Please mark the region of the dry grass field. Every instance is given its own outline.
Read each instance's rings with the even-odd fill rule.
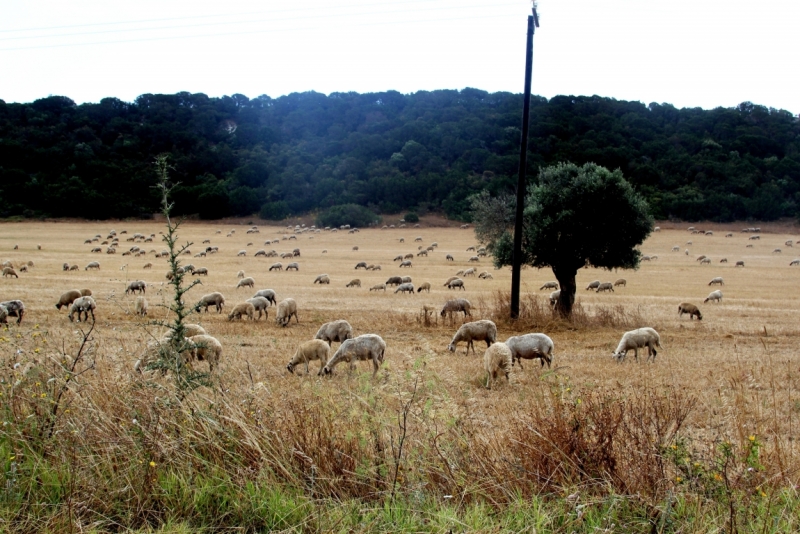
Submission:
[[[420,228],[304,233],[291,240],[285,227],[260,226],[260,233],[246,234],[247,225],[185,222],[177,232],[195,253],[205,238],[220,249],[216,255],[183,259],[210,272],[190,293],[189,303],[214,290],[226,295],[225,312],[192,316],[225,347],[214,387],[197,389],[179,409],[165,403],[171,378],[137,375],[132,370],[147,341],[163,331],[147,322],[167,318],[171,295],[164,258],[121,256],[134,232],[157,235],[155,243],[136,244],[148,251],[166,248],[157,240],[165,225],[153,221],[0,223],[0,261],[35,262],[28,272],[0,280],[0,300],[23,299],[27,312],[20,326],[11,323],[3,334],[4,453],[17,457],[52,456],[69,466],[77,508],[68,508],[63,487],[55,511],[8,505],[6,516],[33,530],[96,522],[101,528],[143,528],[166,520],[201,521],[197,501],[188,512],[164,495],[215,466],[243,488],[260,480],[301,489],[318,498],[370,502],[418,495],[458,507],[478,502],[502,508],[519,496],[613,493],[635,496],[643,511],[632,532],[664,520],[665,495],[683,491],[721,503],[738,493],[767,501],[766,514],[779,514],[778,529],[798,524],[797,511],[778,506],[784,491],[796,492],[800,477],[800,356],[799,351],[800,267],[789,267],[795,251],[783,243],[799,238],[790,227],[762,225],[761,240],[750,241],[739,225],[704,224],[714,235],[691,235],[683,225],[664,224],[641,247],[643,254],[659,256],[635,271],[580,270],[575,321],[567,324],[550,316],[541,284],[554,279],[551,270],[523,270],[523,318],[513,324],[502,315],[511,271],[493,269],[490,258],[469,264],[474,232],[427,219]],[[556,344],[552,369],[530,360],[491,390],[483,388],[482,342],[476,344],[478,356],[445,350],[459,323],[437,315],[447,298],[465,297],[473,303],[473,319],[488,318],[497,322],[500,340],[525,332],[545,332]],[[329,378],[317,378],[318,362],[289,374],[285,367],[300,342],[312,338],[321,324],[336,319],[348,319],[357,334],[376,333],[388,343],[385,362],[375,380],[366,362],[351,375],[344,364]],[[56,409],[53,436],[40,436],[64,383],[56,362],[77,353],[82,325],[53,308],[62,291],[90,287],[97,302],[97,322],[79,375],[68,383]],[[274,323],[275,306],[266,321],[228,321],[227,312],[256,291],[235,288],[239,269],[255,279],[257,289],[270,288],[297,301],[300,321],[282,329]],[[610,357],[624,331],[644,325],[659,331],[663,347],[654,364],[629,358],[620,365]],[[411,275],[414,285],[430,281],[431,293],[398,294],[368,289],[394,275]],[[135,297],[124,294],[128,281],[145,279],[151,316],[144,320],[132,314]],[[118,254],[93,254],[85,240],[113,229],[121,233]],[[465,277],[466,291],[452,292],[441,284],[461,268],[492,272],[493,280]],[[251,528],[345,529],[343,525],[302,524],[289,515],[274,523],[255,522]],[[582,290],[591,280],[612,281],[627,278],[627,285],[607,294]],[[253,257],[258,249],[288,252],[296,247],[302,254],[293,260]],[[680,302],[696,303],[704,314],[702,322],[677,315]],[[725,278],[721,303],[703,303],[716,276]],[[275,261],[298,261],[299,272],[268,272]],[[394,256],[413,252],[413,267],[400,269]],[[427,257],[417,257],[418,245],[439,244]],[[381,265],[381,271],[354,270],[359,261]],[[331,285],[312,284],[321,273],[330,275]],[[100,271],[83,270],[89,261],[100,261]],[[432,522],[429,529],[446,531],[448,522]],[[79,271],[62,272],[64,262],[80,266]],[[709,266],[695,260],[702,253],[712,258]],[[38,431],[25,419],[42,417]],[[730,524],[732,514],[707,525]],[[424,319],[423,306],[437,310]],[[345,288],[356,277],[362,287]],[[34,368],[27,380],[19,371]]]

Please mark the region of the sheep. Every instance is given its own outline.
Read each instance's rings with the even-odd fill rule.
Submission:
[[[135,315],[148,316],[148,303],[145,297],[141,296],[136,298],[135,305]]]
[[[428,251],[426,250],[421,250],[417,253],[417,257],[423,256],[427,257],[428,255]]]
[[[485,270],[478,275],[479,278],[486,280],[493,279],[493,275]]]
[[[239,270],[236,277],[240,279],[245,277],[245,272],[243,270]]]
[[[697,263],[698,262],[701,262],[707,258],[707,256],[705,255],[701,255],[696,258]]]
[[[728,259],[726,258],[721,258],[719,262],[720,263],[728,263]]]
[[[394,285],[397,286],[401,285],[403,282],[401,277],[399,276],[392,276],[384,283],[388,286]]]
[[[242,279],[241,279],[235,287],[237,289],[244,287],[247,287],[254,288],[255,280],[251,277],[247,277]]]
[[[242,319],[245,315],[251,319],[251,320],[255,320],[255,308],[253,304],[249,302],[244,302],[236,305],[229,314],[228,318],[231,322],[234,318],[238,319]]]
[[[447,348],[451,352],[456,352],[457,344],[462,341],[467,341],[467,347],[466,354],[468,355],[471,346],[475,355],[474,341],[479,341],[484,340],[489,348],[496,341],[497,335],[497,329],[495,323],[489,320],[480,320],[474,322],[466,323],[461,326],[455,334]]]
[[[704,303],[711,301],[717,302],[721,301],[721,300],[723,296],[721,291],[720,290],[716,290],[710,293],[709,293],[708,297],[704,300]]]
[[[599,280],[595,280],[591,282],[586,286],[585,290],[595,290],[600,286],[601,282]]]
[[[795,259],[790,262],[789,266],[795,266],[800,265],[800,259]]]
[[[204,295],[200,300],[195,306],[195,311],[199,312],[200,308],[204,307],[207,314],[209,306],[215,306],[218,313],[221,313],[223,307],[225,302],[224,296],[218,292],[214,292],[209,294]]]
[[[0,323],[5,324],[7,324],[7,321],[8,311],[4,306],[0,305]]]
[[[736,262],[735,267],[744,267],[745,265],[744,261],[739,260],[739,261]]]
[[[559,286],[557,282],[553,281],[551,281],[544,283],[540,288],[540,290],[548,289],[555,290],[559,289]]]
[[[474,268],[470,268],[465,270],[464,269],[463,276],[475,276],[475,274],[476,270]]]
[[[322,325],[317,332],[314,338],[326,342],[330,347],[333,341],[334,342],[342,343],[347,340],[353,338],[353,329],[347,320],[335,320]]]
[[[153,264],[149,262],[143,266],[143,269],[151,269],[153,266]]]
[[[487,348],[484,354],[484,368],[487,373],[486,382],[486,388],[491,390],[491,383],[498,379],[498,374],[502,371],[505,375],[508,384],[510,381],[510,375],[513,365],[513,359],[512,352],[508,346],[504,343],[498,342]]]
[[[7,267],[3,268],[2,273],[3,277],[7,277],[12,276],[19,279],[18,275],[13,267]]]
[[[368,270],[374,271],[381,270],[382,270],[381,265],[379,264],[374,264],[376,265],[372,265],[368,266]]]
[[[614,292],[613,285],[611,282],[604,282],[599,285],[595,291],[598,293],[602,291],[609,291]]]
[[[59,310],[63,307],[68,307],[78,298],[82,297],[80,290],[75,289],[67,291],[60,296],[58,301],[54,306]]]
[[[724,282],[722,277],[714,277],[708,284],[709,286],[718,284],[719,285],[724,285]]]
[[[478,256],[471,256],[468,260],[468,262],[479,262],[480,260]]]
[[[91,269],[95,270],[99,270],[100,266],[99,262],[94,261],[89,263],[88,263],[85,268],[85,272]]]
[[[546,363],[550,369],[553,358],[554,345],[552,340],[547,335],[540,333],[532,333],[523,335],[510,337],[505,342],[512,354],[512,365],[517,361],[522,369],[521,359],[540,359],[541,367]]]
[[[650,361],[651,357],[654,363],[657,353],[655,347],[663,349],[660,343],[660,336],[654,329],[647,327],[634,330],[625,333],[620,342],[612,357],[616,358],[619,362],[623,362],[629,350],[634,350],[635,359],[638,361],[638,348],[648,347],[648,356],[646,361]]]
[[[297,324],[299,324],[299,320],[297,312],[297,308],[295,300],[291,298],[287,298],[280,302],[277,307],[276,318],[276,323],[284,327],[288,326],[289,323],[292,316],[295,317]]]
[[[396,288],[395,293],[402,292],[407,292],[413,294],[415,289],[412,283],[403,283]]]
[[[448,300],[443,307],[440,314],[443,318],[447,314],[453,315],[453,313],[464,312],[464,317],[471,316],[470,310],[471,308],[471,303],[466,299],[460,299],[456,299]]]
[[[382,284],[377,284],[371,287],[369,291],[377,290],[381,290],[385,291],[386,289],[386,284],[384,283]]]
[[[362,261],[362,262],[357,263],[355,267],[355,270],[357,270],[360,268],[364,268],[366,271],[367,267],[368,267],[366,262]]]
[[[25,312],[25,308],[24,303],[20,300],[9,300],[11,301],[0,302],[0,306],[2,306],[6,311],[7,315],[12,317],[16,316],[18,319],[16,324],[20,324]]]
[[[352,248],[353,251],[358,251],[359,249],[359,247],[357,246],[355,246],[353,247]],[[352,233],[351,231],[350,233]]]
[[[89,312],[91,314],[93,322],[95,321],[95,316],[94,311],[96,308],[96,301],[90,296],[83,296],[73,301],[69,311],[68,317],[71,322],[73,321],[73,316],[76,312],[78,322],[81,322],[81,314],[84,313],[84,321],[88,321]]]
[[[344,341],[337,351],[328,361],[319,372],[319,375],[328,375],[332,373],[335,366],[342,362],[349,362],[351,371],[355,369],[355,361],[372,361],[374,370],[373,377],[375,377],[385,357],[386,345],[385,341],[378,335],[374,334],[365,334],[355,338]]]
[[[125,291],[126,296],[128,293],[134,294],[138,291],[144,294],[146,291],[146,282],[141,280],[131,281],[128,285]]]
[[[676,245],[672,247],[672,252],[678,252],[680,251],[680,247]]]
[[[749,237],[749,240],[760,240],[760,236],[756,235],[754,235]]]
[[[92,290],[90,289],[82,289],[80,290],[81,296],[92,296],[93,294]]]
[[[215,337],[203,334],[188,337],[187,340],[191,347],[188,352],[188,356],[193,360],[203,361],[204,360],[209,362],[209,369],[212,373],[219,364],[223,349],[221,344]]]
[[[429,282],[424,282],[417,288],[417,292],[420,293],[421,291],[425,290],[429,293],[430,293],[431,285]]]
[[[62,271],[68,271],[70,266],[69,263],[63,263],[62,267]]]
[[[197,276],[201,275],[208,276],[208,269],[204,267],[199,267],[192,273]]]
[[[101,253],[102,251],[103,250],[99,247],[93,247],[90,252],[95,253]]]
[[[405,267],[412,267],[412,262],[409,260],[403,260],[399,265],[400,268]]]
[[[395,261],[401,261],[403,260],[403,256],[402,255],[398,255],[392,260]]]
[[[690,316],[690,321],[696,316],[698,320],[702,320],[702,315],[698,307],[690,303],[681,303],[678,308],[679,314],[681,318],[684,313],[688,313]]]
[[[237,253],[237,257],[241,257],[246,256],[247,251],[245,250],[241,250]]]
[[[272,304],[277,304],[275,291],[271,289],[262,289],[255,293],[252,298],[263,297]]]
[[[282,271],[283,270],[283,266],[281,262],[277,262],[270,266],[269,271],[276,270]]]
[[[793,247],[793,240],[789,240],[785,241],[785,246],[789,247]]]
[[[269,302],[266,298],[262,297],[254,297],[246,300],[246,302],[251,304],[254,306],[254,310],[258,312],[258,316],[257,319],[261,319],[262,311],[265,317],[265,320],[268,319],[268,313],[267,309],[269,306]]]
[[[551,306],[555,306],[560,296],[561,290],[557,290],[550,293],[549,298],[550,304]]]
[[[310,361],[320,360],[320,372],[327,362],[330,355],[330,346],[320,339],[314,339],[301,343],[287,366],[287,370],[294,375],[294,368],[301,363],[305,363],[306,374],[310,374],[308,365]]]
[[[613,285],[615,286],[613,287],[621,286],[626,287],[627,282],[626,279],[621,279],[623,278],[616,280]]]
[[[471,246],[466,249],[467,252],[472,251],[476,251],[476,247],[475,246]]]
[[[776,248],[771,252],[776,253],[780,253],[783,251],[779,248]]]
[[[406,283],[412,283],[412,278],[409,276],[402,276],[401,278],[401,282],[405,284]]]
[[[296,262],[291,262],[293,263],[289,263],[286,267],[286,271],[292,270],[299,271],[299,264]]]
[[[464,284],[463,280],[459,278],[452,279],[454,280],[449,281],[447,285],[448,289],[454,289],[459,288],[465,291],[466,290]]]
[[[700,265],[706,264],[710,264],[711,262],[711,258],[707,257],[700,261]]]
[[[325,284],[330,284],[330,279],[328,274],[321,274],[316,277],[316,278],[313,283],[315,284],[319,283],[320,285]]]
[[[452,255],[451,254],[447,254],[445,258],[447,262],[448,261],[454,261],[454,259]]]

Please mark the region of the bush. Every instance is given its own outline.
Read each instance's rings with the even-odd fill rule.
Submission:
[[[275,202],[266,203],[260,208],[259,217],[266,220],[280,220],[284,219],[290,215],[290,210],[288,204],[284,201],[279,201]]]
[[[355,204],[346,204],[335,206],[322,213],[317,217],[316,224],[321,227],[337,227],[348,224],[355,227],[364,227],[376,224],[382,219],[379,216],[370,210],[362,206]]]
[[[404,221],[408,223],[418,223],[419,221],[419,217],[416,213],[412,212],[408,212],[404,217]]]

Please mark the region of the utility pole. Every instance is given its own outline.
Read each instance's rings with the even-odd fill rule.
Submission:
[[[539,27],[536,2],[533,3],[532,15],[528,16],[526,46],[526,65],[523,114],[520,153],[520,159],[517,190],[516,211],[512,263],[512,278],[510,312],[511,319],[519,318],[522,254],[522,241],[524,202],[526,191],[527,157],[531,85],[534,28]]]

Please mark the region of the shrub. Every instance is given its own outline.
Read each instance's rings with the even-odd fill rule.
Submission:
[[[280,220],[284,219],[290,215],[290,210],[288,204],[284,201],[279,201],[275,202],[266,203],[260,208],[259,216],[261,219],[272,220]]]
[[[376,224],[382,219],[379,216],[370,210],[362,206],[355,204],[345,204],[332,207],[318,216],[316,222],[318,226],[325,227],[325,226],[336,227],[348,224],[355,227],[364,227]]]
[[[416,213],[412,212],[408,212],[404,217],[404,221],[408,223],[418,223],[419,221],[419,217]]]

